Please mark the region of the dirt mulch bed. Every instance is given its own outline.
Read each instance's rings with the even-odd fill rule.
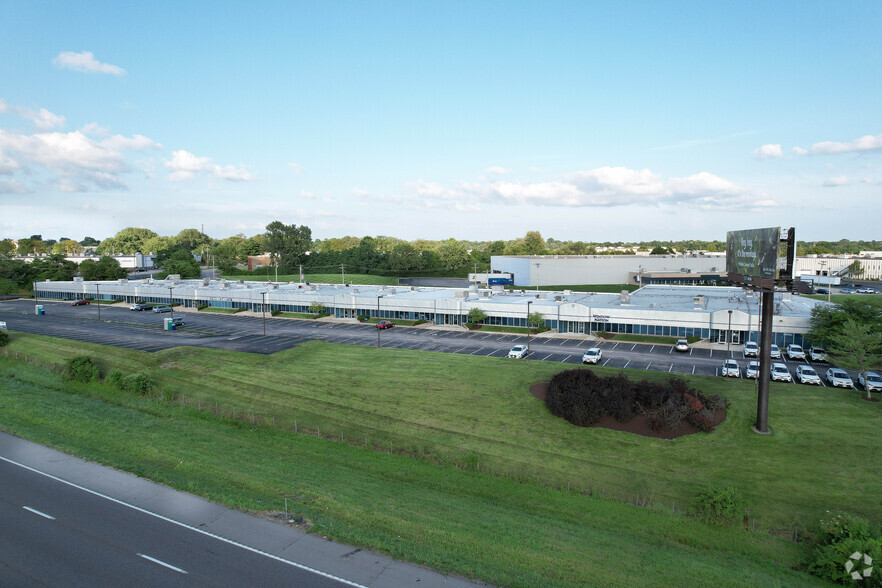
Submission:
[[[603,428],[635,434],[648,437],[663,439],[672,439],[701,432],[695,427],[684,420],[677,431],[667,431],[660,433],[655,432],[648,427],[646,417],[642,415],[637,415],[629,421],[624,423],[617,421],[608,414],[595,424],[589,426],[589,428]],[[530,393],[536,398],[544,402],[546,398],[549,382],[541,382],[530,385]],[[724,421],[727,415],[724,408],[713,412],[713,427],[717,426]]]

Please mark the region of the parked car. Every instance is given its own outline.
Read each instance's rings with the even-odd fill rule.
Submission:
[[[802,364],[796,367],[796,377],[799,382],[803,384],[809,384],[820,385],[821,381],[820,377],[812,367],[804,364]]]
[[[834,387],[854,388],[853,382],[849,376],[843,369],[833,367],[827,370],[826,375],[826,379],[828,384]]]
[[[171,306],[163,305],[158,305],[160,306],[155,306],[152,308],[152,312],[155,313],[161,313],[172,312],[172,309],[173,310]]]
[[[725,360],[722,366],[720,375],[724,377],[733,377],[740,378],[740,369],[736,361],[731,359],[729,360]]]
[[[866,372],[861,372],[858,378],[859,385],[869,392],[876,391],[882,391],[882,378],[875,372],[868,371]]]
[[[184,318],[179,316],[177,317],[173,317],[171,320],[172,325],[177,326],[183,326],[184,324]]]
[[[79,306],[86,305],[90,304],[90,301],[86,299],[81,299],[83,300],[77,300],[71,303],[71,306]]]
[[[751,360],[748,364],[745,373],[745,378],[758,379],[760,371],[760,366],[759,361]]]
[[[597,364],[602,358],[602,349],[594,347],[586,350],[582,357],[582,363],[585,364],[589,363],[593,364]]]
[[[819,288],[815,289],[815,291],[816,294],[829,294],[830,292],[828,289],[824,288]]]
[[[376,325],[377,330],[378,329],[386,329],[394,327],[394,323],[392,321],[384,320],[380,320]]]
[[[139,303],[134,303],[129,306],[130,311],[140,311],[149,310],[151,307],[148,305],[143,304]]]
[[[527,354],[527,349],[526,345],[517,345],[512,347],[508,354],[507,358],[518,358],[516,359],[524,358]]]
[[[827,354],[826,350],[821,347],[816,346],[812,346],[810,349],[809,356],[812,361],[816,361],[823,362],[827,361]]]
[[[851,288],[840,288],[839,292],[837,293],[842,294],[853,294],[857,291]]]
[[[744,357],[758,357],[759,353],[759,345],[755,342],[748,342],[744,344],[743,353]]]
[[[780,359],[781,357],[781,353],[780,349],[777,345],[773,344],[771,344],[770,349],[770,357],[773,359]]]
[[[689,345],[687,339],[678,339],[675,345],[675,350],[680,352],[684,352],[689,351]]]
[[[795,344],[791,344],[787,346],[787,355],[790,360],[805,359],[805,354],[804,350],[801,345]]]
[[[790,373],[785,364],[781,363],[773,363],[771,367],[770,374],[772,381],[781,381],[792,382],[792,377]]]
[[[870,287],[862,287],[864,288],[859,288],[855,291],[856,293],[865,294],[876,294],[877,292],[874,288]]]

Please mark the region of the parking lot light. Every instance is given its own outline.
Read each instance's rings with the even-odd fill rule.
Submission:
[[[98,320],[101,320],[100,313],[101,304],[100,303],[100,293],[99,284],[96,283],[96,304],[98,311]]]
[[[525,359],[529,360],[530,350],[530,306],[533,300],[528,300],[527,305],[527,318],[526,322],[527,330],[527,353]]]
[[[380,300],[384,295],[377,295],[377,322],[376,326],[377,334],[377,348],[381,347],[380,335],[381,329],[379,328],[380,312]]]

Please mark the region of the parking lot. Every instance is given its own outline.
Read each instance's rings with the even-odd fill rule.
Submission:
[[[0,301],[0,319],[12,330],[153,352],[180,346],[191,346],[266,354],[290,348],[303,341],[316,340],[352,345],[373,346],[378,345],[378,331],[373,325],[333,321],[286,319],[248,315],[233,315],[177,310],[175,316],[184,317],[184,325],[173,331],[162,330],[163,320],[169,313],[133,312],[126,307],[102,305],[98,319],[98,305],[73,306],[65,302],[42,302],[46,315],[36,316],[33,300]],[[538,335],[530,338],[528,360],[580,364],[583,352],[590,347],[601,348],[603,356],[600,366],[693,375],[719,375],[723,362],[728,357],[724,345],[709,349],[692,347],[686,352],[676,352],[672,346]],[[527,343],[526,336],[503,333],[396,326],[379,332],[379,344],[384,347],[491,357],[505,357],[513,345]],[[821,386],[827,386],[823,376],[829,364],[804,360],[791,361],[784,358],[772,361],[784,363],[795,382],[795,368],[800,364],[811,364],[822,378]],[[738,345],[731,354],[738,364],[743,379],[749,358],[743,356]]]

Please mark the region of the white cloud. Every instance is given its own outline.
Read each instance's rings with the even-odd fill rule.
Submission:
[[[94,57],[94,53],[87,51],[78,52],[62,51],[53,60],[53,64],[60,68],[86,73],[100,73],[120,76],[126,73],[124,69],[118,66],[97,61]]]
[[[0,99],[0,114],[4,114],[10,112],[12,109],[12,107],[2,99]]]
[[[169,180],[176,182],[188,181],[194,178],[197,172],[203,172],[215,177],[231,181],[248,181],[254,179],[253,175],[244,168],[228,165],[223,167],[213,163],[210,157],[198,157],[185,150],[173,151],[172,160],[165,160],[165,166],[173,172],[169,175]]]
[[[850,179],[845,176],[840,175],[840,176],[831,177],[824,181],[822,185],[825,187],[837,187],[847,185],[851,183]]]
[[[57,115],[44,108],[38,110],[34,110],[24,107],[12,105],[0,99],[0,114],[10,113],[14,113],[21,117],[32,121],[37,130],[43,131],[64,126],[66,120],[64,116]]]
[[[98,124],[93,122],[85,125],[79,130],[84,134],[88,135],[104,137],[108,135],[109,131],[105,128]]]
[[[753,151],[753,155],[755,158],[760,160],[777,159],[783,157],[782,149],[780,144],[765,144]]]
[[[489,174],[498,175],[503,175],[510,172],[510,170],[501,166],[492,166],[485,169],[484,172]]]
[[[302,173],[304,170],[303,166],[300,165],[295,163],[287,163],[288,167],[292,169],[298,174]]]
[[[823,141],[814,144],[808,150],[797,147],[793,150],[799,154],[830,154],[853,153],[869,151],[878,151],[882,150],[882,134],[874,136],[872,135],[866,135],[848,142]]]
[[[25,186],[21,182],[14,180],[0,180],[0,194],[22,194],[28,191]]]

